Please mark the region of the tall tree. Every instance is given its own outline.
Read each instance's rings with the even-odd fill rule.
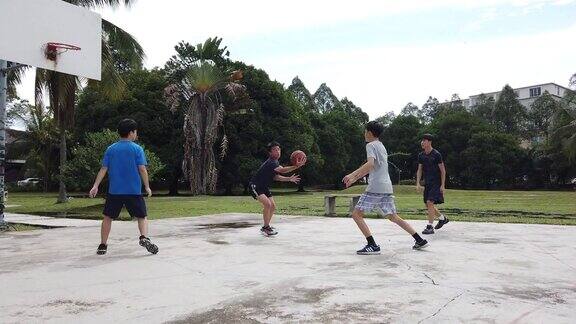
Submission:
[[[377,118],[376,121],[380,122],[386,127],[390,125],[393,121],[395,119],[395,115],[393,111],[389,111],[391,112],[388,112],[384,115]]]
[[[177,66],[181,64],[186,70],[175,70],[183,78],[165,88],[167,102],[173,112],[179,108],[184,109],[184,120],[183,129],[185,142],[184,147],[184,154],[183,171],[190,184],[190,189],[193,195],[212,194],[216,192],[218,173],[214,151],[214,146],[219,136],[222,135],[221,149],[220,153],[223,158],[226,154],[228,140],[225,134],[219,134],[219,130],[223,130],[223,125],[225,110],[222,98],[224,92],[233,97],[244,91],[244,87],[237,82],[243,76],[240,71],[227,71],[225,67],[220,67],[212,60],[200,59],[184,62],[189,57],[178,51],[178,56],[172,58],[169,66]],[[196,45],[195,50],[201,58],[219,46],[221,39],[207,39],[205,43]]]
[[[430,96],[429,97],[424,105],[422,106],[421,111],[422,118],[425,123],[428,124],[436,117],[439,112],[440,106],[440,104],[437,98]]]
[[[361,108],[357,106],[350,100],[346,97],[344,97],[340,102],[342,108],[346,114],[347,114],[360,124],[362,125],[368,122],[369,121],[369,117]]]
[[[533,102],[527,115],[528,129],[530,136],[534,138],[546,139],[549,135],[552,119],[559,108],[559,103],[546,91]]]
[[[292,81],[291,85],[288,87],[288,91],[290,91],[295,97],[298,102],[305,108],[310,111],[314,111],[315,107],[314,100],[312,95],[301,80],[296,76]]]
[[[341,105],[340,102],[329,87],[323,82],[315,93],[314,92],[313,98],[315,106],[318,112],[322,113],[326,113],[331,111],[337,108]]]
[[[520,135],[525,126],[527,113],[526,108],[521,104],[517,98],[517,94],[514,92],[513,88],[506,84],[500,93],[500,94],[496,102],[493,116],[496,127],[502,132],[503,132],[515,135]]]
[[[473,117],[468,111],[461,111],[444,115],[443,113],[433,121],[424,131],[435,135],[434,147],[440,151],[443,156],[446,163],[447,173],[449,175],[447,179],[448,184],[454,187],[466,187],[468,184],[468,177],[462,174],[466,168],[466,163],[463,158],[463,153],[469,146],[469,142],[472,136],[477,133],[494,131],[491,127],[480,119]]]
[[[471,107],[471,111],[473,115],[489,123],[493,123],[493,118],[495,106],[495,101],[492,96],[488,96],[484,94],[480,94],[478,98],[476,103]]]
[[[482,188],[489,189],[499,187],[512,187],[515,183],[523,178],[523,173],[522,162],[524,153],[519,146],[518,141],[514,135],[489,132],[480,132],[472,136],[467,147],[462,153],[461,157],[465,163],[465,168],[461,174],[467,178],[468,186],[476,188]]]
[[[52,112],[41,105],[32,105],[25,101],[20,101],[13,105],[8,114],[8,120],[16,121],[23,124],[26,128],[25,139],[28,145],[28,154],[27,163],[32,169],[37,170],[43,174],[43,178],[44,192],[48,191],[52,176],[52,164],[55,158],[54,154],[57,147],[53,144],[57,142],[57,129],[52,116]]]
[[[404,107],[403,107],[400,114],[403,116],[413,116],[418,118],[422,117],[421,116],[418,106],[417,106],[411,102],[410,102]]]
[[[443,115],[447,115],[466,111],[466,109],[462,100],[459,95],[455,93],[451,97],[450,101],[447,101],[443,103],[438,107],[438,111],[435,116],[436,117]]]

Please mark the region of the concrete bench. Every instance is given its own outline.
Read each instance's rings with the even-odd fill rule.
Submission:
[[[350,199],[349,208],[349,215],[351,215],[361,195],[355,195],[345,194],[337,195],[339,194],[335,194],[333,195],[326,195],[324,198],[325,216],[336,216],[335,208],[336,206],[336,198],[338,197],[342,197]]]

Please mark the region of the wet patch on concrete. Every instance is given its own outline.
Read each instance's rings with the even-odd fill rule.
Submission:
[[[530,301],[546,302],[552,304],[565,304],[566,302],[560,293],[551,289],[545,289],[536,287],[526,288],[502,287],[501,289],[487,288],[481,288],[483,290],[502,295]]]
[[[482,238],[480,239],[476,239],[470,240],[468,241],[472,243],[487,244],[499,244],[503,241],[501,239],[495,238]]]
[[[471,319],[471,322],[476,323],[494,324],[498,323],[493,319],[485,317],[476,317]]]
[[[424,300],[412,300],[411,299],[410,304],[418,305],[420,304],[424,304],[428,301]]]
[[[226,241],[218,240],[214,239],[210,239],[205,241],[212,244],[221,245],[229,245],[230,243]]]
[[[204,224],[194,225],[198,228],[211,230],[209,229],[236,229],[253,227],[258,225],[257,223],[245,222],[226,222],[222,223],[216,223]]]
[[[503,260],[497,260],[496,262],[507,265],[524,268],[531,268],[536,264],[533,262],[529,261],[515,260],[509,259],[505,259]]]
[[[260,294],[256,293],[249,297],[226,304],[220,307],[213,308],[204,312],[193,314],[183,319],[177,320],[169,323],[262,323],[278,321],[283,322],[305,322],[317,318],[314,305],[320,303],[338,288],[331,287],[325,288],[306,288],[294,286],[289,288],[279,287]],[[292,309],[299,309],[302,311],[297,314],[293,314]]]
[[[50,308],[50,312],[63,312],[67,314],[77,314],[85,312],[93,311],[107,306],[113,304],[113,302],[107,301],[88,301],[65,299],[58,299],[60,300],[55,300],[42,305],[40,307],[46,308]]]
[[[348,304],[338,304],[321,312],[316,312],[313,319],[307,322],[316,323],[320,322],[324,323],[328,322],[347,323],[393,323],[397,318],[396,313],[402,309],[400,306],[389,303],[380,304],[381,308],[377,308],[375,305],[368,303],[352,303]]]

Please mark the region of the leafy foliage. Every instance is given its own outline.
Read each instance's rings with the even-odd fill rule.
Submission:
[[[101,167],[102,156],[108,147],[119,140],[118,134],[107,129],[100,132],[86,134],[85,144],[77,146],[72,150],[72,154],[73,158],[66,163],[64,170],[64,179],[69,189],[80,191],[86,191],[90,189],[93,183],[94,178]],[[153,181],[164,167],[164,165],[156,155],[144,147],[145,154],[148,162],[148,171],[150,180]]]

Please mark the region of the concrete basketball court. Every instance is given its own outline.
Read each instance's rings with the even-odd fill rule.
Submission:
[[[365,242],[351,218],[285,217],[275,218],[280,235],[274,238],[259,236],[260,215],[228,214],[200,217],[151,221],[151,237],[160,247],[159,255],[150,255],[137,244],[137,227],[135,222],[114,222],[107,256],[96,256],[95,251],[100,238],[98,225],[0,234],[0,322],[106,323],[111,322],[156,323],[165,322],[188,323],[366,322],[391,323],[574,323],[576,319],[576,227],[453,222],[429,238],[430,247],[423,251],[412,251],[412,238],[387,220],[367,220],[384,252],[378,256],[357,256],[355,252]],[[426,224],[421,221],[410,221],[419,231]]]

